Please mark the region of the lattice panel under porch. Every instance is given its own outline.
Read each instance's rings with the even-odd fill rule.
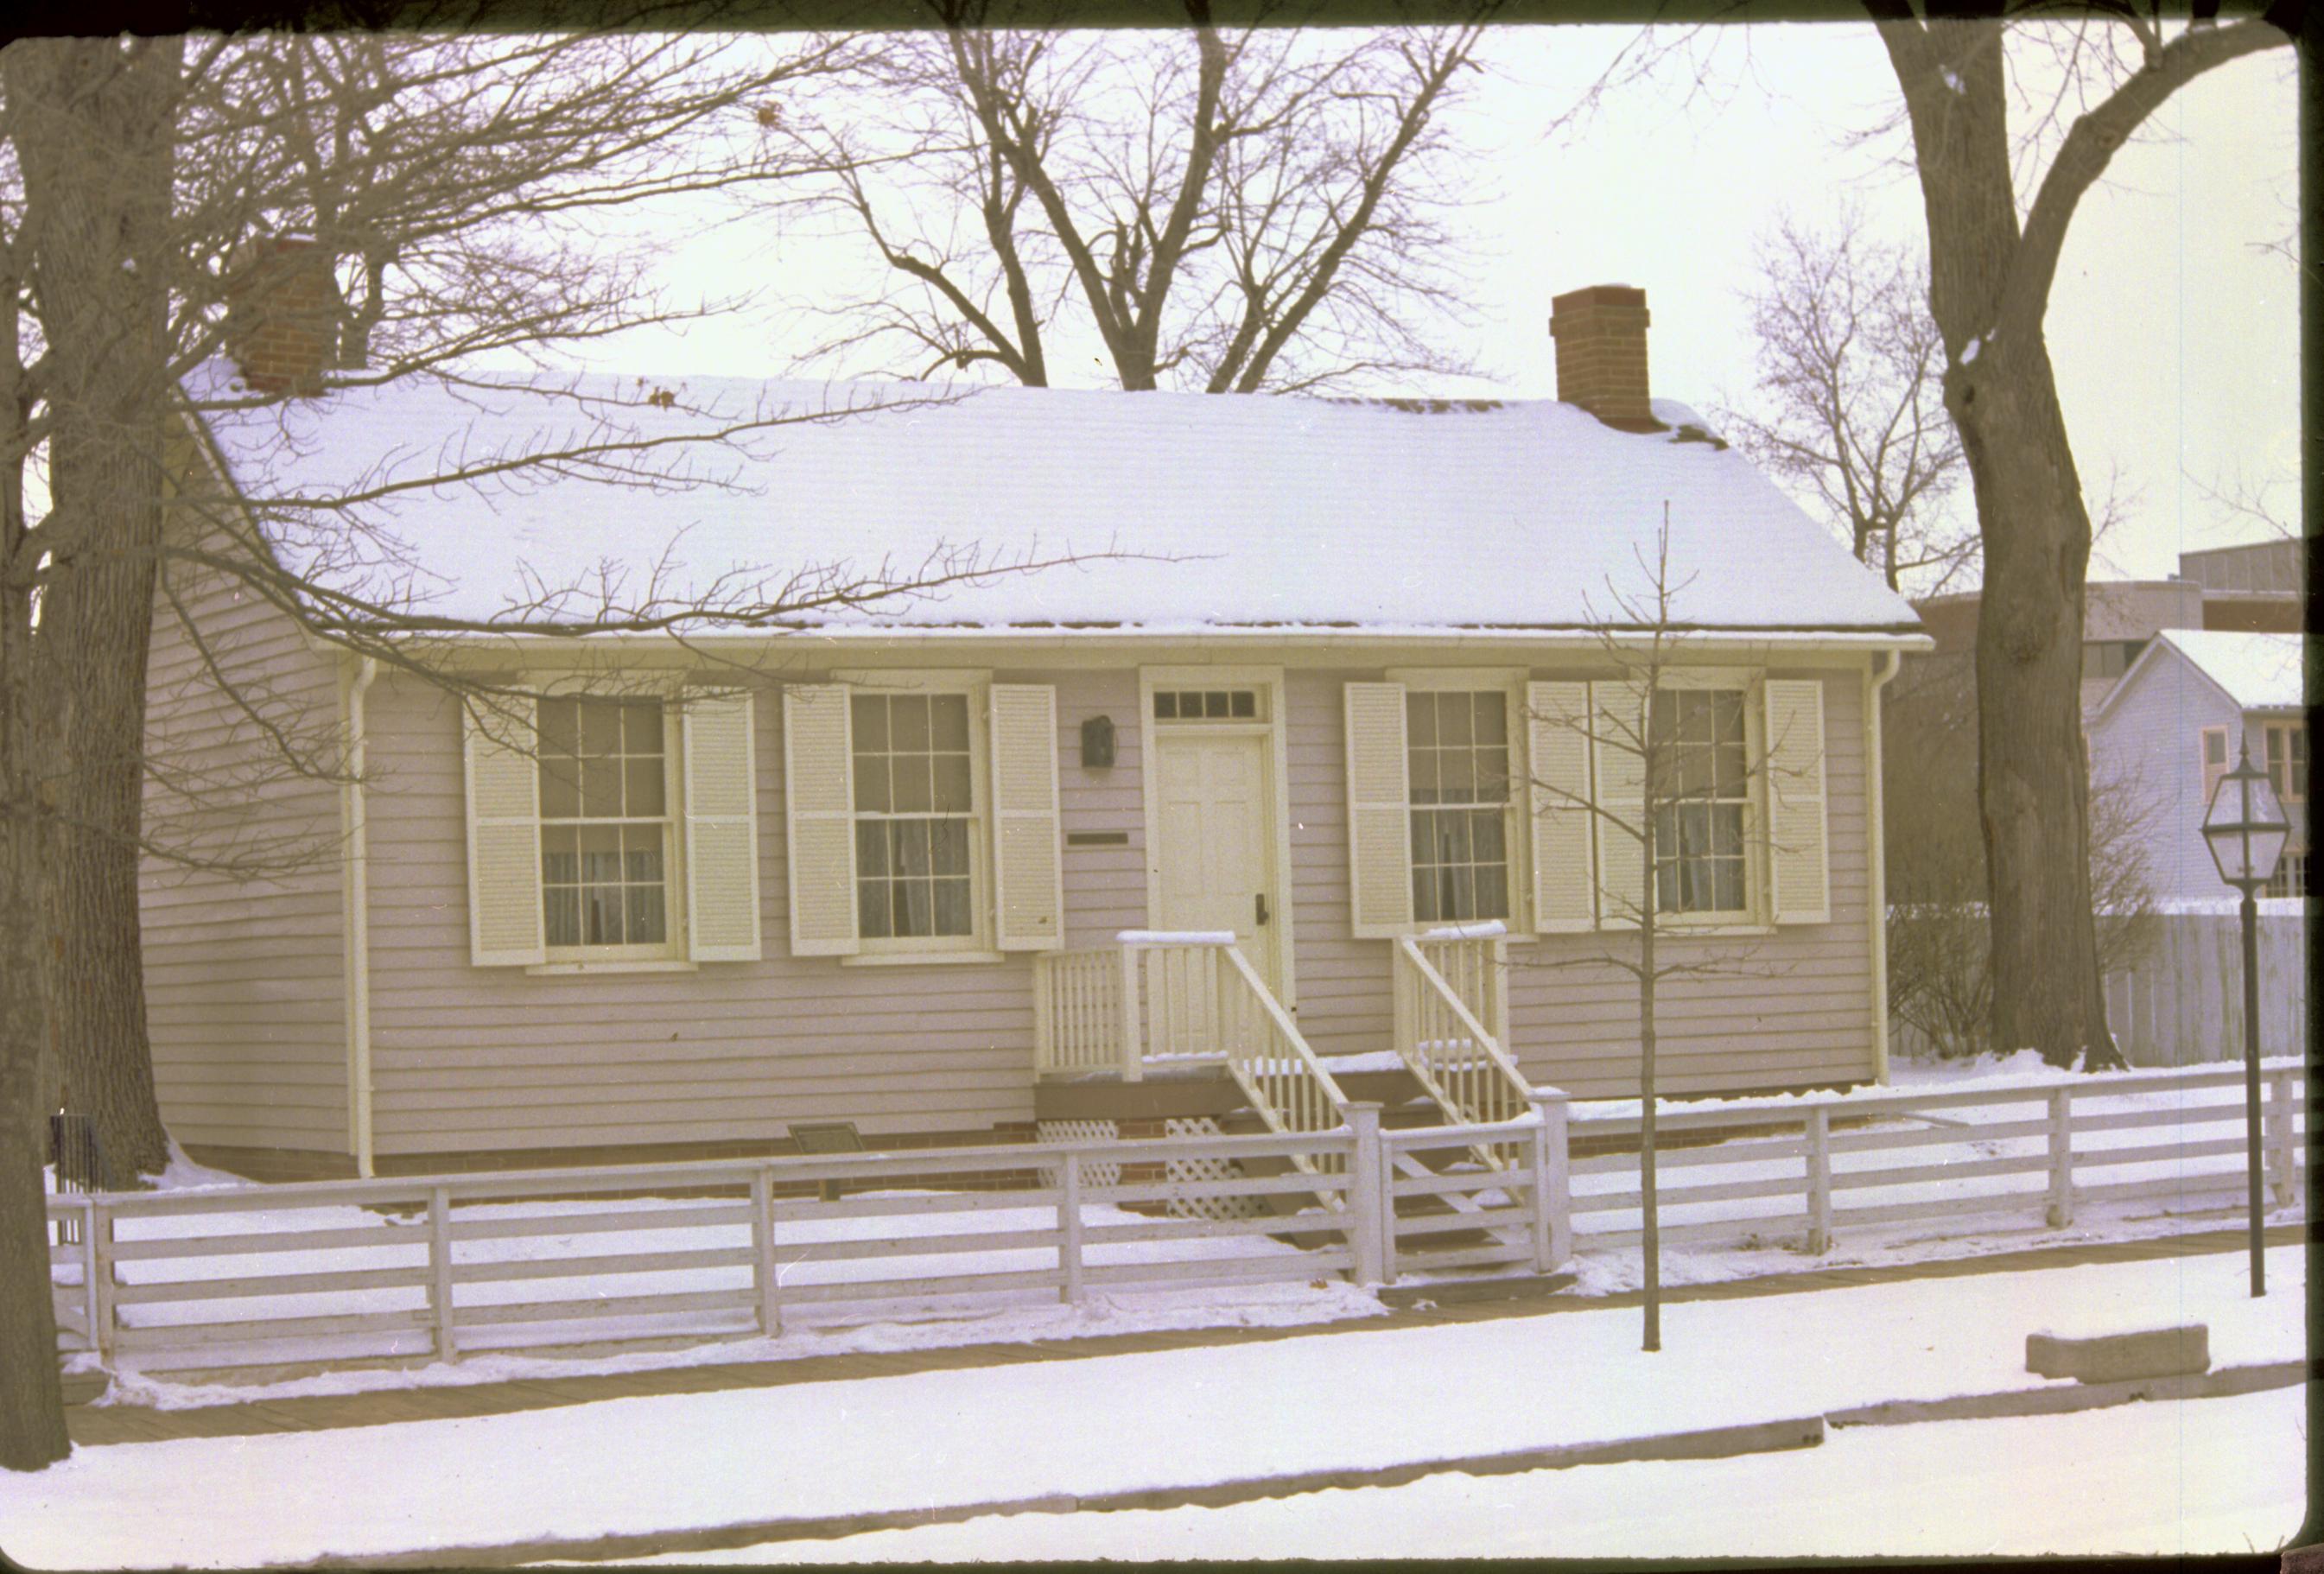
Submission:
[[[1166,1205],[1170,1216],[1220,1220],[1257,1217],[1268,1210],[1263,1199],[1252,1197],[1198,1197],[1171,1199]],[[1166,1178],[1172,1183],[1185,1183],[1239,1179],[1242,1172],[1230,1160],[1206,1157],[1167,1161],[1165,1165]],[[1166,1137],[1219,1136],[1222,1131],[1217,1119],[1209,1117],[1165,1119]]]
[[[1043,1120],[1037,1123],[1036,1146],[1050,1146],[1085,1141],[1117,1141],[1120,1136],[1118,1122],[1100,1119],[1071,1120]],[[1084,1160],[1081,1178],[1084,1185],[1102,1187],[1120,1185],[1122,1167],[1119,1162]],[[1061,1165],[1039,1166],[1040,1180],[1045,1186],[1056,1184]]]

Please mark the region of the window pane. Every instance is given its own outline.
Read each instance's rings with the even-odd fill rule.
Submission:
[[[1413,805],[1432,805],[1441,801],[1438,782],[1437,750],[1415,748],[1410,754],[1408,790]]]
[[[965,936],[973,932],[969,879],[962,878],[940,879],[932,882],[935,904],[935,934],[946,936]]]
[[[1471,857],[1470,815],[1463,814],[1447,814],[1437,816],[1443,842],[1441,861],[1451,863],[1467,863]]]
[[[1742,850],[1742,806],[1738,805],[1719,805],[1711,814],[1711,850],[1714,854],[1725,858],[1740,859]]]
[[[615,826],[587,825],[579,828],[579,838],[583,881],[591,884],[618,882],[621,877],[621,830]]]
[[[895,752],[926,752],[929,746],[929,701],[925,695],[899,695],[890,697],[890,746]]]
[[[907,937],[927,937],[934,934],[931,884],[924,879],[895,881],[890,887],[894,931],[897,935]]]
[[[664,761],[658,756],[648,758],[632,758],[624,762],[625,780],[624,813],[630,817],[660,817],[665,812],[665,789]]]
[[[578,735],[577,704],[574,700],[544,698],[539,701],[538,720],[540,751],[545,755],[569,755],[577,751]]]
[[[1416,866],[1413,872],[1414,909],[1416,921],[1433,922],[1442,918],[1437,901],[1435,870]]]
[[[1437,695],[1437,741],[1440,747],[1469,744],[1472,738],[1470,695]]]
[[[617,885],[593,886],[581,888],[585,923],[585,944],[623,944],[622,888]]]
[[[859,931],[864,938],[888,938],[892,932],[890,916],[889,882],[881,880],[859,880]]]
[[[542,817],[551,819],[576,817],[580,812],[580,789],[577,768],[570,757],[562,759],[543,759],[540,769],[540,809]]]
[[[1475,860],[1481,863],[1500,863],[1506,861],[1503,816],[1497,813],[1480,813],[1472,817],[1472,842]]]
[[[899,876],[926,877],[930,871],[929,826],[926,821],[896,823],[892,827],[893,873]]]
[[[889,824],[874,822],[859,822],[855,827],[858,872],[861,878],[884,878],[890,871],[889,851]]]
[[[932,746],[936,750],[965,753],[969,746],[967,700],[964,695],[934,696],[930,701],[932,729]]]
[[[590,699],[580,701],[581,752],[586,755],[609,755],[620,751],[620,706],[613,701]]]
[[[1247,719],[1255,717],[1255,693],[1251,691],[1236,691],[1231,697],[1231,713],[1234,718]]]
[[[1658,862],[1655,883],[1655,898],[1657,909],[1664,912],[1676,912],[1682,910],[1679,897],[1678,867],[1675,863]]]
[[[2227,759],[2227,738],[2224,731],[2207,731],[2203,737],[2204,756],[2208,763],[2224,765]]]
[[[1474,696],[1473,713],[1476,741],[1480,744],[1505,745],[1508,739],[1506,708],[1504,697],[1497,694],[1480,693]]]
[[[893,757],[891,770],[893,792],[892,811],[899,814],[925,813],[932,808],[929,756],[922,754],[899,754]]]
[[[628,888],[627,943],[632,944],[661,943],[667,939],[663,888],[657,884],[649,886],[632,886]]]
[[[1427,694],[1408,693],[1406,696],[1408,746],[1416,750],[1434,747],[1436,741],[1434,695]]]
[[[1204,695],[1204,714],[1206,718],[1226,719],[1230,713],[1230,696],[1225,691],[1210,691]]]
[[[1178,713],[1177,696],[1175,692],[1157,691],[1154,695],[1155,715],[1159,719],[1176,719]]]
[[[928,822],[931,848],[931,870],[937,876],[965,876],[968,872],[969,845],[969,825],[966,820],[953,819]]]
[[[1716,911],[1740,911],[1745,906],[1743,889],[1743,864],[1739,859],[1721,859],[1715,861],[1715,886],[1713,902]]]
[[[1745,735],[1744,694],[1738,690],[1719,690],[1713,694],[1714,721],[1714,737],[1718,741],[1740,744]]]
[[[1476,908],[1473,916],[1480,919],[1507,918],[1510,916],[1507,896],[1507,878],[1505,870],[1498,868],[1480,868],[1476,874]]]
[[[623,751],[634,755],[660,755],[664,750],[664,729],[662,707],[656,702],[627,702],[622,705]]]
[[[1679,721],[1676,692],[1658,690],[1652,696],[1651,708],[1650,736],[1655,741],[1672,741],[1678,736]]]
[[[576,831],[570,829],[545,828],[542,833],[543,880],[549,884],[572,885],[579,883],[580,875]]]
[[[627,827],[623,832],[624,877],[632,884],[650,884],[659,887],[663,879],[663,835],[659,827]]]
[[[1473,753],[1468,748],[1438,750],[1437,753],[1439,801],[1465,803],[1474,801],[1476,787]]]
[[[857,695],[851,698],[852,747],[858,754],[884,752],[888,746],[888,713],[887,702],[884,696]]]
[[[621,799],[622,769],[618,757],[584,758],[579,762],[581,802],[581,815],[589,817],[617,817],[622,814]]]
[[[859,752],[854,760],[854,808],[859,813],[888,813],[891,807],[889,760],[885,754],[866,756]]]
[[[965,753],[932,756],[933,779],[932,810],[938,813],[966,814],[973,809],[970,758]]]
[[[545,940],[549,946],[568,946],[581,944],[580,894],[577,888],[567,886],[545,889]]]
[[[1465,863],[1449,867],[1446,872],[1450,882],[1447,916],[1455,920],[1466,920],[1476,916],[1474,880],[1474,870]]]

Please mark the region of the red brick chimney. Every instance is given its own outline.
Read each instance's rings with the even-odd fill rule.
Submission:
[[[226,346],[252,390],[270,394],[314,395],[322,392],[322,374],[333,363],[345,306],[337,288],[330,254],[313,238],[300,235],[263,236],[251,243],[226,285]]]
[[[1590,411],[1607,425],[1626,431],[1643,432],[1665,430],[1650,410],[1646,332],[1649,319],[1644,290],[1618,285],[1599,285],[1554,297],[1550,329],[1554,341],[1559,399]]]

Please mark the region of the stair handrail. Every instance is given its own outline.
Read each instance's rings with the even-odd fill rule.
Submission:
[[[1408,1070],[1454,1125],[1489,1124],[1519,1117],[1530,1107],[1533,1089],[1505,1048],[1423,952],[1414,936],[1398,936],[1394,943],[1402,966],[1407,964],[1422,993],[1413,999],[1409,1008],[1396,1011],[1395,1046]],[[1465,1062],[1481,1055],[1497,1075],[1483,1081],[1452,1072],[1442,1042],[1420,1031],[1423,1003],[1431,997],[1473,1046],[1476,1055],[1463,1057]],[[1480,1161],[1494,1169],[1511,1168],[1515,1155],[1501,1151],[1501,1145],[1480,1144],[1473,1148]],[[1480,1096],[1488,1086],[1499,1088],[1500,1094],[1490,1108]],[[1457,935],[1447,938],[1488,938]]]
[[[1231,943],[1218,948],[1227,971],[1243,986],[1240,998],[1221,990],[1222,1020],[1219,1025],[1229,1072],[1253,1109],[1270,1129],[1282,1134],[1324,1132],[1348,1127],[1348,1098],[1312,1049],[1292,1018],[1239,947]],[[1224,1021],[1226,999],[1237,998],[1256,1009],[1269,1032],[1273,1054],[1256,1054],[1257,1045]],[[1293,1165],[1310,1174],[1343,1173],[1347,1156],[1338,1154],[1310,1155],[1292,1155]],[[1318,1192],[1319,1200],[1334,1210],[1345,1205],[1338,1192]]]

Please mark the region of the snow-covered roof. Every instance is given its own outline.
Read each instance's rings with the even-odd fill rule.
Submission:
[[[2245,710],[2291,709],[2301,706],[2302,637],[2297,634],[2208,631],[2171,630],[2160,632],[2157,640],[2171,645]]]
[[[559,604],[586,616],[612,574],[632,603],[656,574],[665,594],[696,597],[840,565],[881,578],[1071,558],[1034,573],[987,573],[918,597],[803,617],[818,627],[1099,626],[1141,629],[1548,629],[1620,622],[1614,593],[1639,596],[1667,502],[1676,621],[1738,631],[1918,631],[1914,612],[1731,447],[1611,429],[1575,406],[1552,401],[1379,401],[937,385],[513,375],[414,377],[289,403],[204,411],[229,473],[290,566],[376,586],[401,574],[430,612],[493,619],[550,589],[594,587]],[[612,456],[653,475],[681,472],[691,484],[618,485],[598,466],[526,464],[460,484],[385,492],[364,507],[381,538],[350,557],[339,512],[263,507],[281,499],[322,500],[608,439],[651,446]],[[231,366],[214,362],[187,381],[196,402],[236,398]],[[1656,400],[1655,414],[1674,428],[1702,422],[1685,406]],[[685,440],[724,423],[747,428],[724,445]]]

